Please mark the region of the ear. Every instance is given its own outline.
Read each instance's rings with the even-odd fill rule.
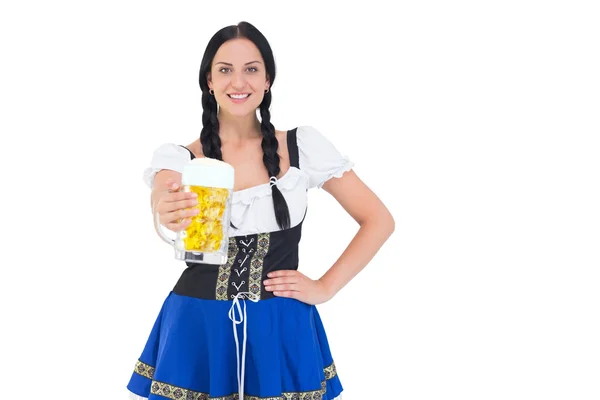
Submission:
[[[208,87],[209,85],[209,89],[213,89],[212,79],[212,75],[211,72],[207,72],[206,76]]]

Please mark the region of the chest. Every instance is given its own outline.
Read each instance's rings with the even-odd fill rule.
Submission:
[[[253,145],[242,148],[234,148],[226,146],[222,147],[223,160],[234,167],[235,173],[234,190],[237,191],[253,187],[269,182],[269,173],[263,161],[263,152],[260,146]]]
[[[257,141],[253,143],[248,143],[243,146],[222,145],[221,149],[223,160],[234,167],[234,191],[239,191],[269,183],[270,175],[264,163],[263,158],[264,153],[261,145],[261,141]],[[279,156],[279,173],[276,178],[281,178],[288,170],[290,166],[290,162],[287,152],[282,151],[281,145],[277,153]],[[192,146],[195,156],[202,155],[201,146],[198,141]]]

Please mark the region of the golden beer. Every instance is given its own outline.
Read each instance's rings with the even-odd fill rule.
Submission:
[[[229,228],[223,226],[223,219],[230,190],[222,188],[214,188],[199,186],[189,186],[189,191],[198,194],[198,205],[193,208],[199,208],[199,214],[191,218],[192,222],[185,230],[185,234],[183,238],[184,246],[185,250],[189,251],[210,252],[218,251],[221,247],[222,241],[225,235],[223,230]]]
[[[178,231],[175,238],[171,238],[164,232],[160,223],[160,215],[155,213],[155,228],[160,237],[174,248],[175,258],[190,263],[221,265],[227,262],[228,255],[229,231],[234,183],[234,170],[232,166],[220,160],[208,158],[196,158],[191,160],[183,166],[182,175],[182,192],[195,192],[198,196],[198,205],[194,207],[198,209],[199,213],[191,218],[191,222],[185,230]]]

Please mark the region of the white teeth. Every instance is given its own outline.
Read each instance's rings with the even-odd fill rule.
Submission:
[[[237,99],[243,99],[248,97],[250,95],[248,94],[243,94],[239,95],[235,94],[235,95],[233,94],[228,95],[232,98]]]

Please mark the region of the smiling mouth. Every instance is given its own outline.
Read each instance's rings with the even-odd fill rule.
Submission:
[[[245,94],[227,94],[227,96],[233,99],[238,99],[238,100],[247,98],[251,95],[247,93]]]

